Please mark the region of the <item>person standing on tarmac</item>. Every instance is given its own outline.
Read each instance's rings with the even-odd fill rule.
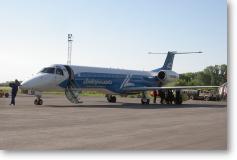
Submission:
[[[156,103],[156,99],[158,95],[156,90],[154,90],[153,93],[153,98],[154,96],[153,103]]]
[[[17,94],[18,90],[18,86],[20,86],[20,82],[16,79],[14,83],[10,83],[9,86],[12,88],[11,93],[12,97],[11,98],[11,103],[8,105],[14,105],[15,107],[15,98]]]
[[[167,96],[168,104],[172,104],[174,97],[172,90],[168,90],[167,92]]]
[[[160,102],[162,105],[165,98],[165,94],[163,90],[159,90],[160,100],[161,98]]]

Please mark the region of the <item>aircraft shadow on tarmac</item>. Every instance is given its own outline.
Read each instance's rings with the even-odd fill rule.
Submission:
[[[223,108],[227,107],[227,105],[221,104],[184,104],[180,105],[170,104],[155,104],[145,105],[133,103],[119,103],[115,105],[109,105],[111,104],[105,105],[88,105],[90,104],[84,105],[83,104],[77,105],[45,105],[42,107],[53,107],[57,108],[65,107],[65,108],[69,107],[76,108],[74,107],[83,108],[109,108],[134,109],[167,109],[184,108]]]

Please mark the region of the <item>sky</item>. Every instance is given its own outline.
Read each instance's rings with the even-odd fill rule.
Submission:
[[[166,55],[149,55],[148,52],[189,51],[203,51],[203,54],[175,55],[173,70],[179,73],[202,71],[208,65],[227,64],[227,4],[226,0],[59,0],[55,1],[51,0],[0,0],[0,62],[1,66],[0,71],[0,82],[10,81],[15,79],[22,80],[29,78],[44,67],[54,64],[66,64],[67,60],[67,33],[73,34],[72,55],[72,64],[77,65],[139,70],[152,70],[158,68],[163,65]]]

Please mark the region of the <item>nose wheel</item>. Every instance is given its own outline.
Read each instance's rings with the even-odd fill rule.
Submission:
[[[147,95],[146,92],[142,92],[141,104],[145,104],[149,105],[150,104],[150,100]]]
[[[37,105],[42,105],[43,104],[43,100],[39,98],[40,99],[36,98],[34,101],[34,104]]]
[[[142,98],[141,100],[141,104],[150,104],[150,99],[146,98]]]
[[[107,99],[108,102],[112,103],[116,103],[116,97],[111,95],[106,95]]]
[[[36,105],[42,105],[43,104],[43,100],[41,98],[41,92],[35,91],[36,100],[35,98],[34,103]]]

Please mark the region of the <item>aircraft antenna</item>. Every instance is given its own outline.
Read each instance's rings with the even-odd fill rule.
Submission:
[[[72,40],[73,42],[72,38],[72,34],[68,34],[68,55],[67,64],[70,65],[71,65],[71,61],[72,47]]]

